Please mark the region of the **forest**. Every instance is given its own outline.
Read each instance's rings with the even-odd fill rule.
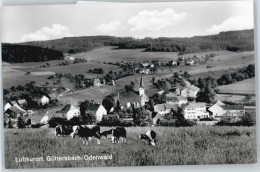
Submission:
[[[60,51],[47,48],[44,48],[26,45],[11,44],[7,44],[6,43],[2,44],[2,61],[8,62],[11,63],[15,63],[32,62],[36,62],[52,60],[57,60],[64,59],[63,53]]]
[[[107,46],[116,46],[120,49],[130,49],[143,48],[147,51],[174,52],[179,52],[180,54],[201,52],[206,51],[228,50],[229,51],[250,51],[254,50],[254,31],[252,28],[251,30],[229,31],[225,32],[221,32],[215,35],[202,36],[198,36],[181,38],[165,38],[167,37],[151,38],[147,37],[142,39],[138,39],[131,37],[98,36],[71,37],[61,39],[45,41],[26,42],[22,45],[30,45],[37,46],[45,48],[55,49],[63,52],[72,54],[77,53],[88,51],[98,47]]]

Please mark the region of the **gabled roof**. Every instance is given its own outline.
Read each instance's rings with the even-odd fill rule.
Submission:
[[[219,100],[216,102],[217,105],[224,106],[225,104]]]
[[[67,104],[67,105],[63,107],[60,111],[60,113],[66,113],[71,110],[76,108],[72,105],[71,104]]]
[[[178,110],[178,106],[173,104],[156,104],[158,105],[154,105],[157,107],[158,111],[165,111],[167,109],[172,109],[176,111]]]
[[[12,106],[13,105],[18,104],[17,101],[11,101]]]
[[[90,103],[87,108],[86,111],[91,111],[96,112],[98,110],[101,105],[96,103]]]
[[[166,93],[166,97],[177,97],[177,95],[171,92],[167,94]]]
[[[184,108],[197,108],[206,107],[206,103],[190,103],[189,105]]]
[[[123,106],[127,105],[128,102],[133,103],[133,102],[137,102],[140,103],[141,98],[138,94],[133,91],[123,91],[125,92],[120,92],[119,95],[119,101],[121,106]],[[114,99],[117,100],[117,96],[115,96]]]
[[[184,83],[185,81],[186,87],[186,88],[190,89],[194,91],[199,91],[200,89],[194,85],[193,85],[189,82],[187,80],[183,79]]]
[[[224,106],[220,106],[225,110],[244,110],[244,106],[240,105],[228,105]]]
[[[9,110],[17,114],[22,114],[26,113],[26,111],[17,105],[10,107],[6,112]]]
[[[95,78],[94,81],[95,82],[100,82],[100,79],[99,78]]]
[[[27,102],[25,99],[20,99],[22,100],[17,100],[18,104],[23,104]]]

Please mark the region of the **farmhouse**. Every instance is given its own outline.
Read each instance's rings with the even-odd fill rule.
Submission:
[[[210,113],[210,117],[211,116],[216,119],[219,120],[223,118],[230,118],[237,119],[243,116],[244,116],[245,112],[244,106],[238,105],[226,105],[223,103],[219,101],[216,103],[208,109]]]
[[[154,111],[163,116],[166,114],[170,113],[171,110],[173,110],[177,112],[178,110],[178,106],[174,104],[158,104],[154,106]]]
[[[182,96],[178,96],[175,94],[171,92],[167,94],[166,95],[166,103],[169,104],[175,104],[179,106],[183,105],[181,104],[186,104],[187,102],[187,98],[186,98]]]
[[[4,112],[4,116],[5,115],[8,117],[12,117],[16,118],[17,117],[26,115],[27,111],[26,113],[26,110],[23,109],[17,105],[15,105],[11,107]]]
[[[206,104],[204,103],[191,103],[187,105],[184,109],[184,118],[187,119],[198,119],[207,118],[209,117],[209,113],[206,110]]]
[[[96,122],[100,122],[105,114],[106,116],[107,114],[107,110],[100,104],[95,103],[91,103],[91,105],[90,103],[86,110],[86,114],[88,113],[92,113],[95,117],[96,118]]]
[[[176,61],[172,61],[171,65],[173,66],[177,66],[177,62]]]
[[[74,117],[78,117],[80,116],[80,112],[79,109],[78,109],[74,106],[70,104],[67,104],[66,106],[61,109],[60,113],[62,113],[64,118],[65,116],[67,120],[69,120],[73,118]]]

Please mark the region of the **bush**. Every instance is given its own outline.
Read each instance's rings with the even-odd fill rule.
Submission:
[[[67,125],[69,121],[67,119],[59,117],[53,117],[49,120],[48,125],[49,123],[49,127],[54,128],[58,125]]]

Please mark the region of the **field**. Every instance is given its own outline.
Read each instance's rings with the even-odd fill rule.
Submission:
[[[171,52],[144,52],[143,49],[115,49],[115,47],[101,47],[88,52],[80,53],[75,55],[76,58],[84,58],[89,61],[86,63],[73,64],[66,66],[55,66],[59,63],[63,62],[63,60],[57,60],[41,62],[33,62],[23,63],[9,64],[4,62],[2,65],[3,79],[3,87],[8,88],[12,86],[16,86],[19,84],[23,85],[31,81],[34,81],[39,84],[43,84],[46,82],[47,76],[40,72],[57,73],[71,73],[72,75],[81,74],[88,78],[94,78],[98,76],[104,76],[95,74],[87,73],[89,69],[102,68],[105,72],[109,72],[111,70],[115,71],[119,71],[120,69],[118,66],[106,64],[103,64],[103,62],[111,62],[132,61],[139,62],[147,60],[153,60],[168,61],[177,59],[177,53]],[[182,70],[183,71],[187,71],[192,74],[205,73],[211,71],[218,71],[232,68],[236,68],[241,67],[254,63],[254,52],[243,52],[237,53],[226,51],[212,51],[208,52],[197,53],[187,54],[184,55],[185,58],[196,56],[204,56],[208,54],[213,53],[217,54],[213,62],[209,62],[209,63],[205,65],[191,66],[179,66],[175,68],[162,68],[158,70],[158,74],[155,75],[159,78],[163,78],[171,76],[173,72]],[[48,63],[52,66],[45,68],[40,68],[40,66],[45,65]],[[43,74],[41,75],[33,75],[33,72],[39,72],[35,74]],[[28,72],[31,72],[31,75],[24,75]],[[212,66],[212,68],[207,68],[208,64]],[[67,86],[65,82],[65,87]]]
[[[239,164],[256,163],[256,131],[255,127],[200,127],[195,127],[182,128],[160,127],[153,128],[157,133],[157,145],[153,148],[139,139],[138,135],[148,130],[148,127],[135,127],[127,128],[127,135],[128,141],[127,145],[112,144],[110,140],[102,138],[101,145],[96,145],[96,140],[91,140],[87,146],[82,144],[82,141],[78,138],[72,139],[68,137],[55,137],[52,129],[47,128],[35,129],[5,129],[5,156],[6,168],[33,168],[38,167],[42,168],[47,167],[93,167],[116,166],[129,166],[180,165],[203,164]],[[90,155],[94,156],[99,155],[112,155],[112,160],[102,160],[56,161],[46,161],[46,156],[78,156]],[[44,162],[27,162],[15,163],[15,157],[20,158],[27,156],[28,158],[39,157],[43,157]],[[102,131],[108,128],[101,128]]]
[[[219,91],[219,93],[228,94],[239,94],[241,95],[246,94],[255,95],[255,78],[250,78],[252,79],[247,79],[242,81],[227,85],[225,85],[218,87]]]

